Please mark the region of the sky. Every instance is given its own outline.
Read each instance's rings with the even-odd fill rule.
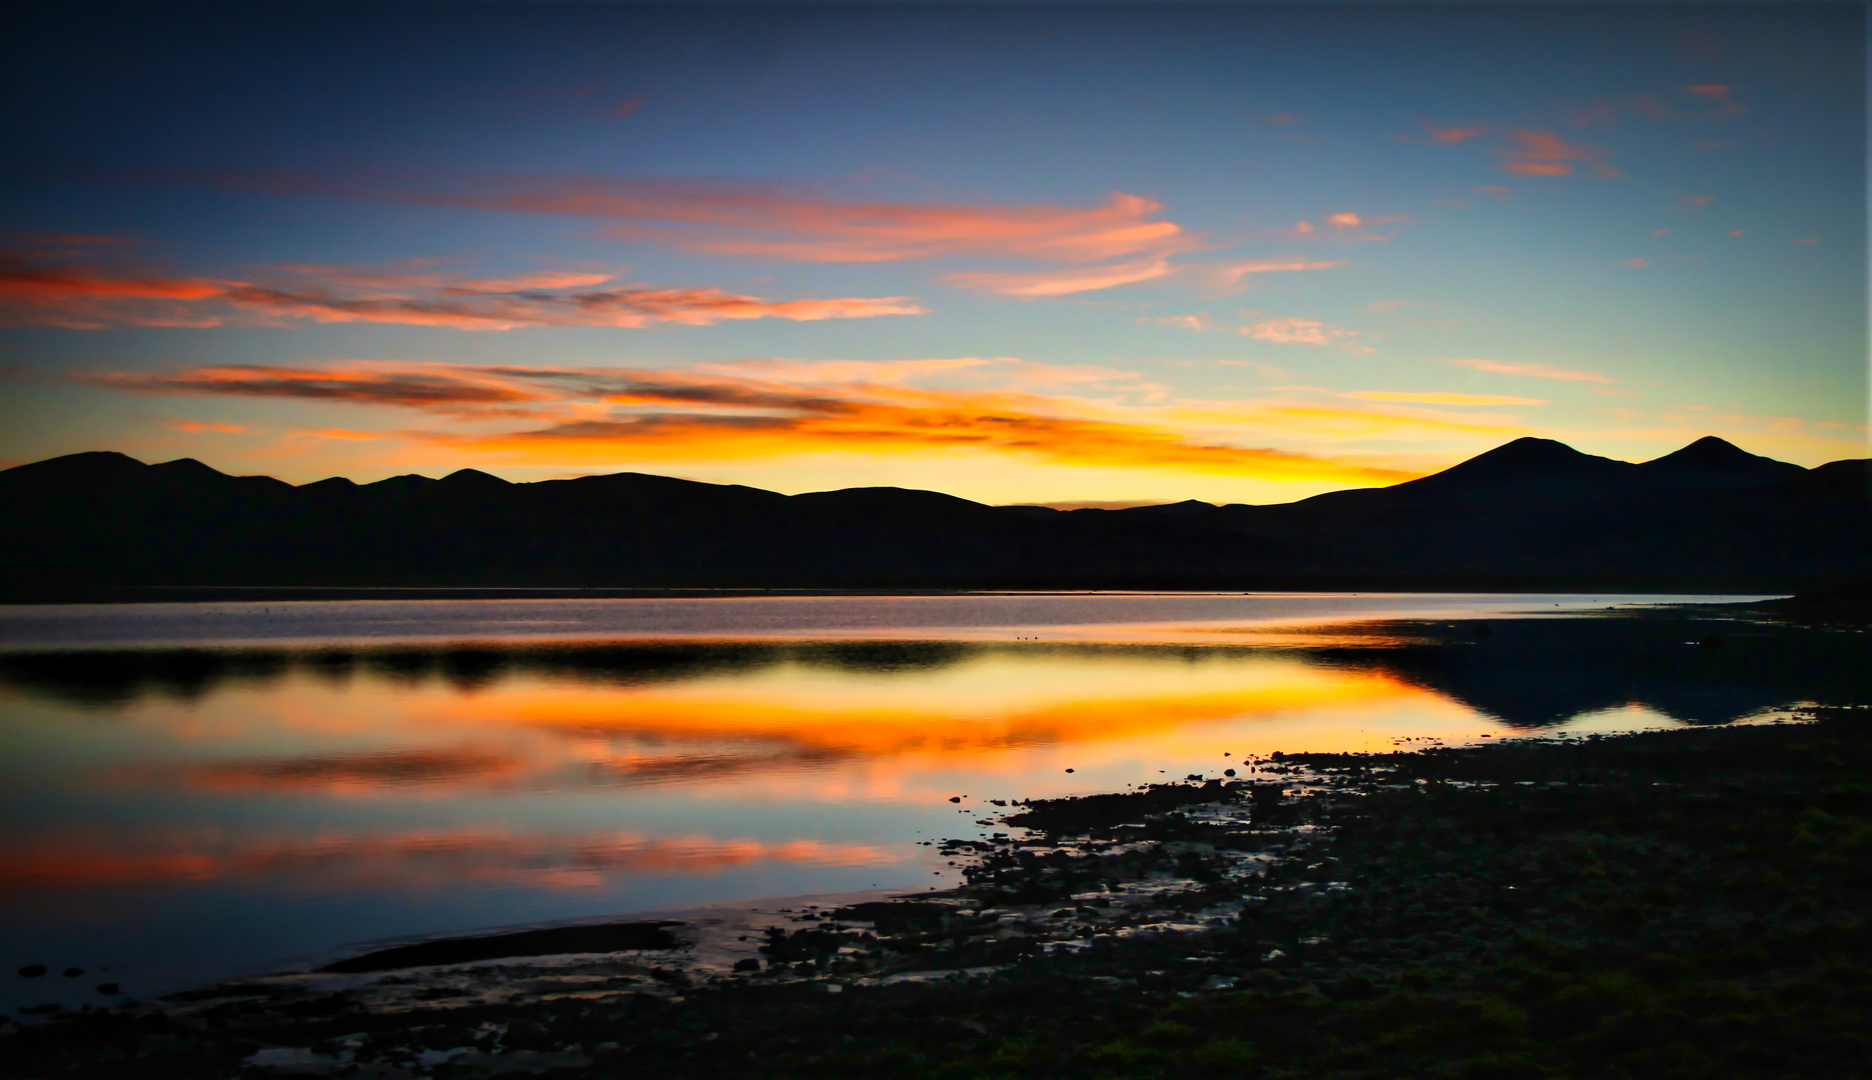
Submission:
[[[877,485],[927,488],[989,503],[1277,502],[1422,476],[1524,435],[1558,439],[1592,454],[1647,461],[1709,434],[1806,467],[1867,454],[1866,29],[1861,5],[1517,5],[444,5],[44,6],[21,17],[0,58],[0,467],[91,449],[307,481],[477,469],[518,481],[631,470],[794,492]]]

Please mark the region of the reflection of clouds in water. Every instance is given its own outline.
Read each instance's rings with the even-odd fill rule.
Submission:
[[[403,749],[218,762],[168,771],[188,787],[221,792],[243,792],[317,789],[331,794],[382,789],[441,785],[460,786],[488,786],[523,775],[528,765],[524,759],[513,755],[472,749]],[[163,779],[163,774],[144,770],[124,776],[128,780]]]
[[[814,839],[775,841],[700,836],[648,837],[636,834],[576,835],[491,832],[424,833],[385,837],[242,838],[219,830],[174,829],[80,830],[47,833],[0,848],[0,894],[37,888],[246,879],[285,885],[302,894],[363,889],[424,889],[468,882],[554,889],[598,888],[615,876],[667,873],[701,875],[764,862],[833,866],[889,866],[912,859],[899,845],[875,845]]]

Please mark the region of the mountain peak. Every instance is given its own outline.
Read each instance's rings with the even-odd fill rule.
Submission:
[[[1430,476],[1398,485],[1394,490],[1446,494],[1498,494],[1502,489],[1532,486],[1536,490],[1553,491],[1557,488],[1599,484],[1632,467],[1628,464],[1587,454],[1556,440],[1524,436]]]
[[[1699,486],[1749,486],[1782,482],[1806,472],[1800,466],[1747,452],[1723,439],[1713,436],[1705,436],[1674,452],[1637,466],[1646,475],[1667,476],[1692,482]]]
[[[494,487],[511,487],[510,482],[496,476],[471,468],[463,468],[445,476],[438,483],[461,487],[475,487],[479,488]]]
[[[1679,469],[1701,471],[1729,471],[1758,468],[1764,463],[1780,468],[1798,468],[1787,463],[1750,453],[1719,437],[1705,436],[1672,453],[1645,463],[1646,467]]]

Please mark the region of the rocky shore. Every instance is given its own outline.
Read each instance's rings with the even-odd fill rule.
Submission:
[[[941,843],[967,880],[955,891],[431,943],[343,959],[318,970],[216,987],[152,1003],[7,1027],[0,1048],[17,1077],[320,1076],[467,1078],[500,1075],[674,1077],[1150,1077],[1180,1074],[1281,1077],[1859,1077],[1872,1069],[1872,707],[1809,708],[1797,722],[1384,754],[1294,755],[1241,763],[1237,777],[1003,807],[989,839]]]

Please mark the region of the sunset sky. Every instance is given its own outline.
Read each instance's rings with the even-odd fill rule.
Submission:
[[[795,492],[887,483],[991,502],[1277,501],[1420,476],[1525,434],[1561,439],[1587,452],[1644,461],[1708,434],[1805,466],[1867,453],[1865,25],[1860,5],[1494,5],[906,6],[305,5],[198,8],[163,4],[111,9],[45,5],[18,21],[1,49],[0,466],[94,448],[304,481],[477,468],[516,480],[635,470]]]

